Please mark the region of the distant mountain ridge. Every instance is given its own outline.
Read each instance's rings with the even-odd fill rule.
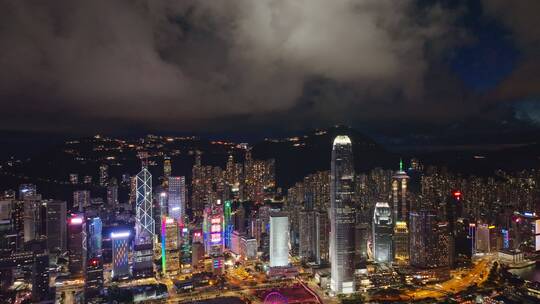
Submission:
[[[285,187],[289,187],[309,174],[319,171],[330,170],[331,156],[332,146],[334,138],[338,135],[346,135],[350,137],[353,145],[353,149],[355,169],[358,172],[364,172],[377,167],[397,167],[399,157],[389,152],[380,145],[367,136],[349,127],[343,126],[336,126],[326,129],[321,129],[308,132],[304,135],[282,139],[268,139],[254,145],[252,152],[254,158],[263,159],[276,158],[276,172],[277,184]]]

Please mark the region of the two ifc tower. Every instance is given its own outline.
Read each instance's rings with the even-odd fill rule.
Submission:
[[[333,294],[347,294],[355,292],[354,262],[355,258],[355,234],[356,214],[354,198],[354,190],[355,176],[352,143],[349,137],[344,135],[337,135],[333,141],[331,167],[330,187],[331,203],[329,215],[330,219],[330,248],[331,276],[330,287]],[[391,206],[387,203],[376,203],[374,214],[374,223],[377,227],[374,240],[375,260],[379,262],[389,262],[392,258],[392,244],[393,218],[401,221],[406,218],[407,208],[403,202],[405,198],[403,192],[403,201],[399,199],[401,192],[397,191]],[[408,178],[402,167],[402,163],[400,161],[399,180]],[[398,190],[398,185],[392,185]]]

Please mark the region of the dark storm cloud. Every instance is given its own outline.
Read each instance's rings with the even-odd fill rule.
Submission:
[[[540,1],[531,0],[523,1],[483,0],[483,2],[486,13],[500,20],[511,32],[522,53],[522,59],[519,65],[512,73],[493,93],[493,98],[500,100],[517,100],[530,98],[532,96],[536,96],[539,102],[540,90],[540,28],[538,20],[538,11],[540,11]]]
[[[413,0],[335,0],[261,1],[241,0],[219,1],[12,1],[0,3],[0,103],[6,115],[0,126],[6,128],[30,128],[104,130],[132,126],[178,130],[218,129],[223,122],[231,124],[227,129],[258,124],[290,123],[299,126],[338,121],[411,119],[422,121],[446,119],[461,109],[453,102],[463,99],[459,80],[439,67],[441,54],[461,43],[464,31],[454,22],[463,12],[462,8],[446,9],[439,5],[419,6]],[[494,6],[492,14],[514,26],[513,18],[500,15],[506,10]]]

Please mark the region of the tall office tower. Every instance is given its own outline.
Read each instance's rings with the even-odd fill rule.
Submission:
[[[83,251],[85,268],[84,269],[85,286],[84,291],[85,301],[89,302],[93,299],[99,296],[103,287],[103,269],[102,246],[102,220],[98,217],[92,217],[85,220],[85,227],[86,243]]]
[[[12,200],[4,200],[0,199],[0,256],[4,254],[10,254],[16,250],[16,236],[13,232],[11,220],[11,212]]]
[[[102,257],[102,220],[98,217],[91,217],[86,219],[85,225],[86,227],[86,237],[87,243],[86,248],[86,257],[89,259],[96,257]]]
[[[191,264],[191,253],[192,249],[190,237],[191,236],[190,231],[188,227],[184,227],[179,230],[180,237],[179,235],[180,243],[180,253],[179,251],[180,258],[180,265],[181,269],[188,269],[192,267]]]
[[[462,208],[463,210],[462,201],[462,195],[461,191],[457,190],[453,190],[450,196],[447,200],[446,209],[446,219],[448,223],[449,230],[453,237],[456,237],[457,233],[457,220],[462,217]]]
[[[289,265],[289,258],[288,260],[289,252],[289,223],[287,214],[281,212],[279,213],[274,213],[270,215],[270,267],[285,267]]]
[[[242,198],[245,200],[253,200],[253,182],[254,184],[253,177],[254,173],[253,166],[253,161],[251,152],[251,148],[246,147],[243,170],[244,174],[244,179],[243,183],[244,187],[243,192],[244,197]]]
[[[316,229],[317,233],[316,238],[316,251],[315,260],[317,264],[321,264],[322,262],[326,262],[330,261],[329,252],[329,248],[330,238],[329,240],[330,232],[330,226],[328,213],[324,211],[316,211]]]
[[[11,208],[11,221],[13,230],[16,234],[15,239],[16,245],[16,249],[19,250],[23,249],[24,245],[24,226],[25,210],[24,201],[20,200],[13,200]]]
[[[232,214],[232,201],[228,200],[227,199],[223,205],[224,223],[224,244],[226,248],[230,248],[231,246],[231,239],[232,233],[234,229]]]
[[[235,172],[236,166],[234,162],[234,158],[232,154],[233,153],[229,153],[228,159],[226,165],[225,178],[226,182],[230,185],[234,185],[236,181],[235,180]]]
[[[24,202],[24,242],[28,242],[32,240],[40,239],[41,237],[46,235],[46,227],[44,215],[45,206],[41,200],[34,200],[29,197],[27,197]]]
[[[127,277],[130,275],[129,266],[129,247],[130,231],[128,230],[113,231],[110,236],[112,243],[112,276],[113,280],[115,280]]]
[[[86,207],[90,206],[91,202],[90,193],[90,191],[86,190],[78,190],[73,192],[73,211],[83,212]]]
[[[130,184],[129,203],[133,209],[131,210],[135,210],[136,208],[137,187],[137,178],[136,176],[132,176],[131,178],[130,176]]]
[[[236,230],[240,232],[241,233],[245,233],[246,231],[246,227],[245,220],[246,222],[245,215],[245,210],[242,204],[240,203],[237,209],[235,210],[234,215],[234,230]]]
[[[45,252],[41,252],[37,253],[34,253],[34,260],[32,270],[32,303],[40,303],[43,301],[50,300],[54,297],[51,294],[49,284],[50,284],[49,267],[49,255]],[[52,302],[46,302],[51,304]]]
[[[66,219],[67,212],[66,201],[46,201],[46,225],[47,243],[47,247],[50,253],[59,253],[65,251],[67,246],[66,242],[66,229],[67,217]]]
[[[104,187],[107,186],[109,181],[108,166],[107,164],[101,164],[99,168],[99,182],[100,186]]]
[[[21,200],[25,200],[29,198],[35,198],[37,195],[37,189],[36,185],[32,184],[21,184],[19,187],[19,199]]]
[[[384,202],[377,202],[375,206],[372,227],[373,225],[373,240],[374,260],[379,263],[388,263],[392,262],[392,235],[394,223],[393,222],[391,209],[388,203]]]
[[[400,167],[398,171],[392,176],[392,207],[393,215],[392,219],[394,224],[398,221],[408,221],[408,210],[409,212],[407,193],[407,188],[409,177],[403,167],[403,163],[400,159]]]
[[[262,223],[256,212],[252,212],[252,213],[249,220],[248,235],[256,239],[260,244],[262,232]]]
[[[449,252],[451,251],[448,228],[446,223],[438,222],[436,215],[433,212],[422,210],[417,212],[412,212],[410,216],[410,262],[411,266],[424,269],[431,268],[449,267],[452,261],[453,255]]]
[[[452,267],[456,266],[455,263],[458,260],[453,257],[458,257],[459,253],[463,253],[468,254],[463,249],[464,246],[463,243],[467,243],[466,240],[466,233],[461,228],[458,232],[458,219],[460,219],[461,223],[463,222],[462,215],[463,205],[462,198],[462,194],[460,190],[452,190],[450,196],[446,201],[445,211],[449,234],[448,239],[449,245],[451,249],[451,255]],[[460,246],[456,246],[457,241],[460,242]]]
[[[167,156],[165,156],[164,159],[163,168],[164,172],[164,176],[165,180],[168,180],[171,175],[172,171],[171,158]]]
[[[437,239],[437,246],[432,249],[436,252],[437,257],[437,261],[438,267],[454,267],[455,256],[454,239],[449,229],[447,222],[438,222],[436,227]]]
[[[348,136],[341,135],[334,138],[332,153],[330,190],[331,196],[330,220],[331,224],[330,233],[331,283],[331,289],[335,294],[346,293],[351,293],[355,291],[354,280],[355,231],[355,212],[353,198],[354,188],[354,170],[352,144]]]
[[[162,217],[162,270],[163,274],[172,275],[177,274],[180,268],[179,247],[179,232],[178,225],[177,221],[173,218],[169,217]]]
[[[186,200],[186,195],[185,176],[171,176],[168,180],[169,191],[168,192],[168,216],[175,219],[175,220],[180,226],[184,225],[185,210]]]
[[[489,225],[485,224],[477,224],[476,226],[475,237],[476,242],[475,245],[475,253],[489,253],[490,251],[490,232]]]
[[[421,268],[431,268],[434,258],[434,254],[429,250],[434,246],[430,243],[436,244],[437,239],[433,232],[435,226],[437,222],[436,215],[430,212],[423,210],[415,212],[411,212],[409,225],[410,229],[410,262],[411,266]]]
[[[218,256],[222,254],[224,245],[223,234],[223,208],[220,201],[219,201],[206,207],[204,211],[204,217],[203,228],[205,251],[208,255],[213,256]]]
[[[82,276],[83,272],[83,248],[86,244],[85,235],[85,223],[83,214],[72,214],[68,221],[67,230],[68,228],[68,240],[69,262],[69,271],[73,277],[77,277]]]
[[[159,212],[160,218],[162,218],[164,216],[169,216],[168,199],[168,195],[166,191],[161,191],[158,196]]]
[[[394,261],[399,265],[409,265],[409,233],[407,223],[403,221],[398,221],[394,227],[393,241],[394,249]]]
[[[306,199],[305,210],[299,212],[299,256],[308,261],[315,261],[316,263],[320,263],[320,250],[319,246],[320,242],[319,227],[320,223],[318,211],[314,211],[313,199],[313,195],[306,195]]]
[[[146,166],[146,160],[143,155],[143,164],[142,169],[136,176],[136,215],[135,232],[136,230],[134,252],[135,250],[135,258],[133,268],[133,275],[136,277],[145,277],[153,275],[153,247],[155,231],[155,224],[153,216],[152,187],[152,177]]]
[[[370,223],[365,221],[363,216],[359,217],[357,216],[356,232],[355,239],[355,248],[357,259],[364,261],[367,260],[368,254],[368,240],[372,232],[370,229]],[[359,219],[362,218],[362,220]]]
[[[159,234],[160,240],[161,241],[161,237],[163,234],[163,225],[162,225],[164,217],[168,217],[168,197],[167,192],[163,191],[162,191],[157,195],[158,207],[158,211],[155,215],[156,233]]]
[[[204,169],[201,162],[201,152],[197,151],[195,158],[195,162],[192,169],[192,192],[191,207],[195,215],[199,215],[203,212],[206,200],[205,201],[206,194],[205,179]]]
[[[107,188],[107,203],[110,207],[114,209],[117,208],[119,202],[118,199],[118,185],[115,183],[111,182]]]

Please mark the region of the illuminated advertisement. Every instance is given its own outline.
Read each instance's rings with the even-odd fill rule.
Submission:
[[[213,244],[218,244],[222,242],[222,230],[221,219],[222,218],[218,217],[216,218],[212,218],[211,220],[210,233],[210,242]]]
[[[504,249],[508,249],[509,247],[509,231],[506,229],[502,229],[501,231],[503,239],[503,247]]]
[[[221,242],[221,235],[220,233],[218,234],[211,234],[211,243],[217,244]]]
[[[211,233],[216,233],[217,231],[217,233],[221,232],[221,225],[216,224],[212,224],[214,225],[211,225],[211,230],[210,228]]]
[[[535,251],[540,251],[540,219],[536,219],[538,220],[535,220]]]

